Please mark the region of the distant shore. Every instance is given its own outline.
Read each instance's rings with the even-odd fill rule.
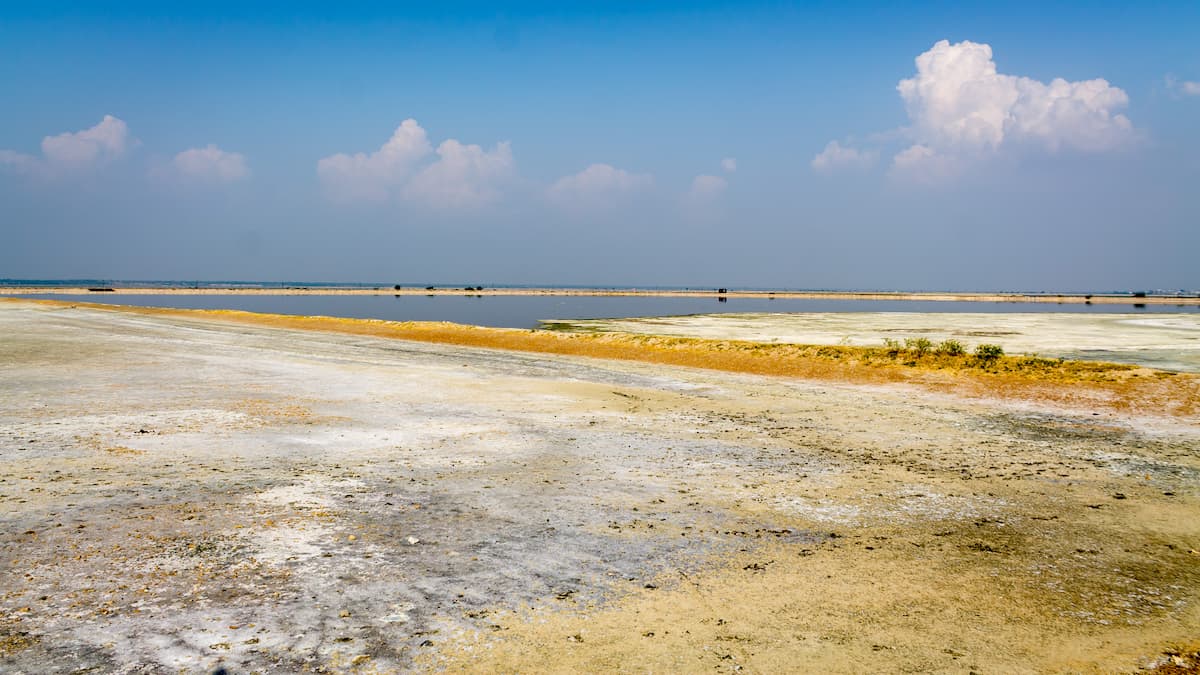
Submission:
[[[564,288],[481,288],[440,286],[431,288],[407,286],[398,289],[386,286],[359,288],[316,286],[240,287],[67,287],[26,285],[0,288],[0,294],[13,296],[39,294],[84,295],[96,298],[119,295],[262,295],[447,296],[475,295],[484,296],[547,296],[676,297],[778,298],[783,299],[922,301],[1080,304],[1111,304],[1200,305],[1200,297],[1190,296],[1115,294],[1038,294],[1016,293],[792,291],[748,290],[687,289],[681,290],[648,289]]]

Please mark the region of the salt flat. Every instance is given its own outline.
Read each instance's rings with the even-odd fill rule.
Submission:
[[[1164,652],[1196,640],[1200,619],[1200,430],[1192,421],[1032,403],[961,399],[904,386],[867,386],[732,374],[633,362],[541,355],[60,306],[11,303],[0,307],[0,669],[9,672],[193,672],[225,666],[236,672],[583,671],[1123,671],[1164,662]]]
[[[676,336],[804,344],[881,346],[884,339],[926,338],[936,342],[954,338],[971,348],[980,343],[1000,344],[1008,353],[1038,355],[1042,357],[1112,361],[1183,372],[1200,372],[1200,313],[1120,314],[1050,313],[858,313],[724,314],[617,319],[547,321],[562,329],[625,332]]]

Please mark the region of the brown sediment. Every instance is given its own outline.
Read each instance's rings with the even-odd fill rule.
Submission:
[[[87,295],[102,291],[106,295],[293,295],[440,296],[583,296],[606,297],[709,297],[775,299],[906,301],[1060,304],[1122,304],[1195,306],[1200,304],[1200,296],[1177,296],[1155,295],[1140,297],[1129,294],[1052,294],[1000,293],[849,291],[733,290],[722,293],[712,289],[564,288],[490,288],[484,289],[441,287],[436,288],[402,287],[345,288],[316,286],[246,287],[110,287],[101,288],[37,286],[14,286],[0,289],[0,295],[52,294],[65,295]]]
[[[486,327],[440,322],[396,322],[384,320],[271,314],[229,310],[184,309],[0,298],[7,302],[36,302],[43,305],[68,308],[74,306],[133,314],[208,319],[259,326],[320,331],[472,347],[608,359],[617,359],[742,373],[867,384],[900,383],[961,395],[1037,401],[1190,419],[1200,414],[1200,376],[1111,363],[1053,360],[1008,355],[983,363],[971,355],[951,356],[932,353],[917,357],[908,352],[869,347],[801,345],[612,333],[588,334]]]
[[[635,590],[614,605],[581,612],[549,611],[533,616],[498,616],[496,633],[482,633],[424,661],[451,673],[520,672],[530,663],[539,664],[541,672],[696,672],[702,669],[756,672],[1063,672],[1082,673],[1127,672],[1121,666],[1142,661],[1147,672],[1194,673],[1200,661],[1195,649],[1169,647],[1155,658],[1145,630],[1080,631],[1069,641],[1044,637],[1060,630],[1065,614],[1094,612],[1093,603],[1080,602],[1077,588],[1066,598],[1055,598],[1005,566],[1013,551],[990,551],[983,546],[928,555],[924,565],[896,564],[916,550],[939,547],[939,537],[929,533],[901,536],[861,532],[852,542],[825,541],[797,551],[792,546],[764,545],[735,557],[719,569],[661,579],[661,588]],[[847,588],[845,579],[876,580]],[[992,594],[998,586],[1007,589],[1001,600]],[[878,614],[860,611],[870,603]],[[986,561],[989,555],[1005,562]]]

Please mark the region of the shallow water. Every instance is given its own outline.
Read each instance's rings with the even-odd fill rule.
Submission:
[[[965,313],[1068,313],[1075,314],[1158,313],[1200,313],[1198,306],[1113,304],[1093,305],[1066,303],[844,300],[743,298],[692,297],[602,296],[446,296],[256,295],[123,295],[118,296],[43,294],[24,297],[146,306],[204,309],[225,309],[307,316],[314,315],[406,321],[440,321],[496,327],[537,328],[543,320],[647,317],[726,313],[850,313],[873,312]]]

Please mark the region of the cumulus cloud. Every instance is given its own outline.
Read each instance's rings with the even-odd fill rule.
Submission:
[[[933,183],[950,178],[961,169],[961,160],[957,156],[940,153],[926,145],[915,144],[897,153],[893,159],[893,169],[919,181]]]
[[[1087,152],[1102,152],[1128,144],[1134,138],[1131,121],[1118,111],[1126,107],[1129,100],[1125,92],[1102,79],[1071,82],[1057,77],[1048,84],[1031,78],[998,73],[990,45],[964,41],[953,45],[944,39],[916,58],[917,75],[899,82],[897,89],[904,100],[911,123],[910,131],[915,142],[909,150],[921,146],[926,149],[898,154],[893,166],[898,169],[928,166],[931,159],[944,158],[950,163],[995,152],[1010,146],[1034,146],[1053,153],[1063,149]]]
[[[405,197],[438,207],[476,207],[493,201],[500,196],[499,186],[509,179],[514,173],[514,163],[509,142],[498,143],[492,151],[485,151],[478,145],[465,145],[451,138],[440,144],[437,150],[439,159],[422,170],[406,185],[404,192]]]
[[[126,122],[107,114],[98,124],[88,129],[73,133],[67,132],[54,136],[44,137],[41,146],[46,160],[54,164],[74,168],[81,168],[106,162],[124,153],[130,142]]]
[[[437,207],[473,207],[495,200],[500,195],[500,186],[515,173],[510,143],[500,142],[490,151],[452,139],[441,142],[436,151],[436,158],[431,160],[432,148],[425,130],[411,117],[401,123],[388,141],[373,153],[337,154],[318,160],[318,176],[331,196],[339,200],[380,202],[395,198],[406,199]]]
[[[721,166],[724,171],[731,173],[735,172],[737,169],[737,159],[730,157],[721,160]]]
[[[16,173],[28,173],[33,171],[37,164],[36,158],[25,154],[9,150],[0,150],[0,167]]]
[[[850,147],[842,147],[838,141],[831,141],[826,146],[823,151],[815,156],[811,162],[812,168],[817,171],[827,173],[843,169],[861,169],[868,168],[874,165],[878,158],[878,153],[874,151],[863,151]]]
[[[1036,152],[1072,152],[1101,153],[1130,145],[1137,135],[1130,120],[1121,112],[1130,102],[1126,92],[1103,79],[1072,81],[1056,78],[1048,82],[999,72],[990,45],[965,41],[953,44],[943,39],[915,58],[916,74],[899,82],[896,88],[905,104],[910,124],[900,132],[909,145],[893,156],[892,169],[897,174],[928,172],[923,178],[952,176],[976,161],[1003,153]],[[843,166],[862,166],[870,162],[871,152],[842,147],[834,141],[811,162],[814,169],[826,171]],[[887,142],[891,134],[869,136],[877,142]]]
[[[1168,89],[1174,93],[1186,96],[1200,96],[1200,82],[1193,81],[1179,80],[1174,75],[1166,75],[1165,80]]]
[[[384,201],[397,191],[412,174],[418,163],[432,151],[425,130],[412,118],[403,121],[396,129],[390,139],[376,151],[368,154],[360,152],[352,155],[341,153],[320,159],[317,165],[318,176],[330,194],[336,198],[349,201]]]
[[[182,177],[204,181],[229,182],[245,178],[250,174],[243,154],[222,150],[214,145],[210,144],[203,148],[193,148],[178,153],[171,162],[176,172]]]
[[[81,170],[100,166],[122,155],[134,142],[124,121],[106,114],[95,126],[76,132],[66,132],[53,136],[45,136],[41,143],[42,157],[37,157],[9,150],[0,150],[0,166],[21,173],[34,173],[53,174],[76,170]]]
[[[597,163],[589,166],[579,173],[561,178],[548,189],[547,194],[551,201],[562,206],[571,207],[582,206],[587,207],[609,205],[653,185],[653,177],[648,174],[634,174],[607,164]]]
[[[728,186],[727,180],[721,177],[712,175],[698,175],[693,179],[689,193],[691,199],[700,201],[712,199],[722,194]]]
[[[719,221],[723,214],[723,197],[729,185],[728,180],[722,176],[707,174],[702,174],[694,177],[687,192],[683,194],[678,203],[681,215],[688,221],[692,223],[713,223]]]

